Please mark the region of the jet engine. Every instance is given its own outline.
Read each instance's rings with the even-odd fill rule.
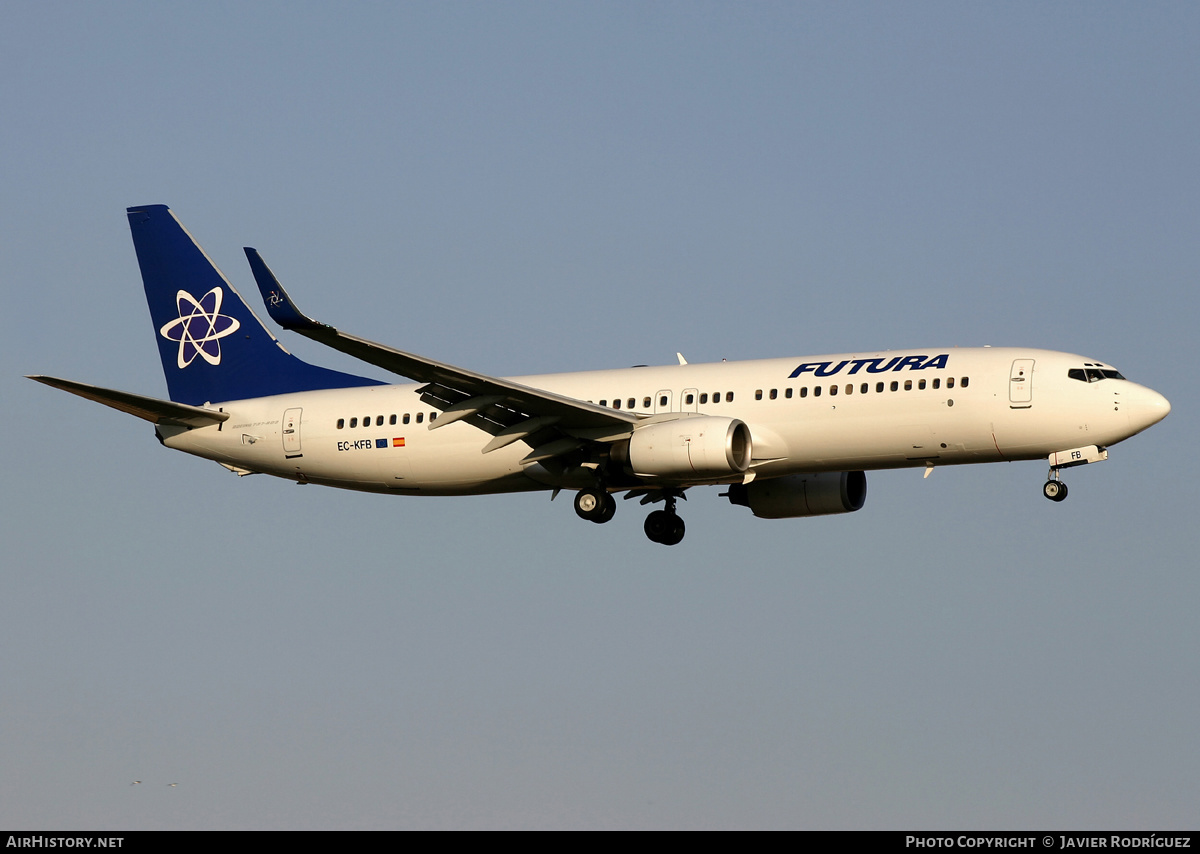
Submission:
[[[752,440],[748,426],[739,419],[713,416],[695,416],[650,424],[636,429],[626,444],[614,449],[614,456],[631,473],[635,475],[685,481],[701,478],[724,478],[743,473],[748,469],[752,454]]]
[[[801,474],[732,485],[727,494],[731,503],[749,507],[755,516],[762,518],[788,518],[834,514],[857,511],[864,505],[866,494],[866,479],[863,471]]]

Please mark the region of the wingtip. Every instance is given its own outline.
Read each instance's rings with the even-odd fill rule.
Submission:
[[[243,247],[268,315],[283,328],[295,331],[323,328],[325,325],[311,319],[300,311],[257,251],[252,247]]]

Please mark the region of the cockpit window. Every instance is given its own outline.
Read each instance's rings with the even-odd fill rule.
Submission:
[[[1100,381],[1104,379],[1110,379],[1125,380],[1126,378],[1116,370],[1105,368],[1089,367],[1087,368],[1073,368],[1068,370],[1068,377],[1072,379],[1091,383]]]

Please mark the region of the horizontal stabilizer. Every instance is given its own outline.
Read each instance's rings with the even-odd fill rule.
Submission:
[[[52,377],[40,375],[31,375],[27,378],[105,405],[155,424],[177,425],[191,427],[201,427],[219,423],[228,419],[230,414],[198,407]]]

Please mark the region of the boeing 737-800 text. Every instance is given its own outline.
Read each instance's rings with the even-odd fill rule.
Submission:
[[[664,505],[646,517],[645,532],[654,543],[677,544],[685,532],[675,504],[689,487],[725,484],[729,500],[769,519],[856,511],[865,503],[866,470],[1023,460],[1048,460],[1044,496],[1059,502],[1068,494],[1061,469],[1106,459],[1109,447],[1159,422],[1171,410],[1166,398],[1095,359],[1053,351],[1016,348],[929,348],[706,364],[677,365],[506,378],[488,376],[357,338],[301,314],[254,249],[245,250],[269,315],[282,326],[412,382],[391,384],[307,364],[285,351],[166,206],[128,208],[128,216],[169,392],[167,401],[45,376],[31,378],[150,421],[163,445],[215,461],[239,475],[265,473],[295,481],[397,495],[457,495],[571,489],[577,515],[600,524],[614,517],[617,493]]]

